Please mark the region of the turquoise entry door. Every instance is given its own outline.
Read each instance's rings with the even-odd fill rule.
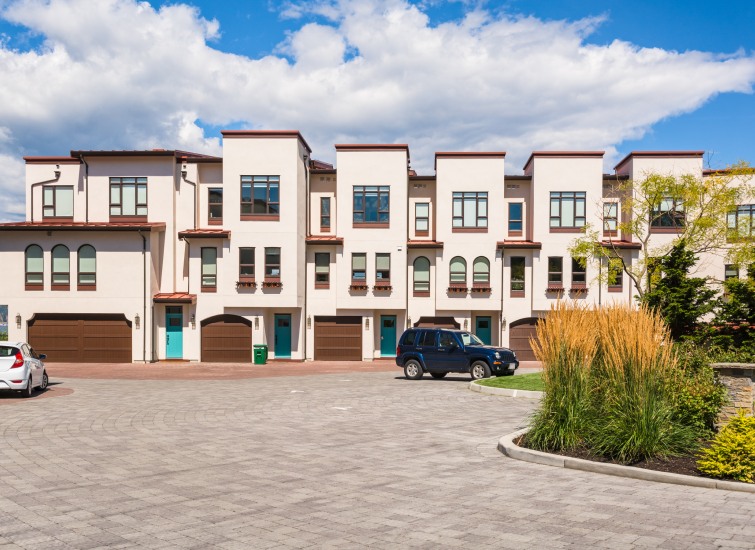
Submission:
[[[182,307],[166,307],[166,359],[183,359],[183,318]]]
[[[396,346],[397,342],[396,337],[396,316],[394,315],[389,316],[383,315],[381,319],[380,337],[381,341],[380,343],[381,357],[395,357],[396,353]]]
[[[492,340],[491,317],[487,316],[483,317],[477,316],[475,324],[475,335],[487,345],[491,345]]]
[[[291,314],[275,314],[274,319],[275,324],[274,335],[274,346],[275,358],[291,358]]]

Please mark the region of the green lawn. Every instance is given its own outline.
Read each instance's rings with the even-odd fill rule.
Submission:
[[[511,376],[503,376],[484,379],[478,382],[481,385],[492,387],[538,391],[544,391],[544,386],[540,372],[528,374]]]

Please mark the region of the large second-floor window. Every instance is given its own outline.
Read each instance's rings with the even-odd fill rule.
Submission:
[[[424,236],[429,234],[429,203],[415,203],[415,233],[420,236]]]
[[[25,284],[33,290],[41,289],[43,285],[43,280],[44,264],[42,248],[38,245],[30,245],[25,252]]]
[[[280,247],[267,247],[265,250],[265,279],[272,280],[279,280],[281,275],[281,251]]]
[[[202,290],[206,292],[209,291],[211,292],[215,290],[217,286],[217,249],[213,247],[203,247],[201,250],[201,282]]]
[[[354,186],[353,209],[353,224],[388,224],[390,216],[390,186]]]
[[[728,227],[732,237],[738,237],[751,238],[755,232],[755,205],[739,205],[735,211],[728,213],[727,220]]]
[[[57,245],[52,250],[52,288],[55,289],[68,288],[70,284],[70,251],[65,245]]]
[[[521,235],[523,228],[523,203],[519,202],[513,202],[508,204],[508,231],[510,235]]]
[[[243,247],[239,249],[239,275],[240,281],[253,281],[255,277],[255,248],[251,247]]]
[[[511,277],[510,288],[512,295],[519,296],[523,295],[525,290],[525,257],[511,257]]]
[[[487,228],[488,224],[487,203],[487,192],[453,192],[452,197],[453,204],[452,215],[452,228]]]
[[[241,216],[279,216],[280,210],[280,176],[261,176],[241,175]]]
[[[329,276],[330,274],[330,253],[326,252],[321,253],[315,253],[315,288],[328,288],[330,280]]]
[[[148,212],[147,207],[147,177],[110,177],[110,216],[133,216],[146,217]]]
[[[585,209],[586,192],[550,192],[550,228],[580,228],[584,227],[586,222]]]
[[[681,200],[667,197],[661,200],[659,204],[653,207],[651,214],[650,224],[652,228],[680,228],[685,226],[685,217],[684,208]]]
[[[208,188],[208,224],[222,224],[223,216],[223,188]]]
[[[415,295],[419,294],[420,295],[430,294],[430,261],[425,257],[419,257],[415,259],[413,266],[413,287]]]
[[[73,199],[74,195],[72,186],[43,186],[43,217],[73,217]]]
[[[96,252],[93,246],[89,245],[83,245],[78,250],[78,279],[77,283],[79,290],[84,289],[93,289],[96,285]]]

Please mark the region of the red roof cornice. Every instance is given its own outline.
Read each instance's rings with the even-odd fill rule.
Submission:
[[[190,238],[216,238],[229,239],[231,235],[231,231],[229,230],[209,228],[211,229],[191,229],[182,231],[178,233],[179,239]]]
[[[68,156],[26,156],[22,159],[28,164],[81,164],[80,159],[75,158]]]
[[[196,304],[196,294],[176,292],[177,293],[158,293],[153,296],[153,303],[183,303]]]
[[[316,245],[343,245],[344,241],[343,237],[320,235],[313,235],[306,237],[305,244]]]
[[[601,241],[601,246],[605,248],[626,249],[631,249],[638,250],[642,248],[642,244],[638,242],[622,241]]]
[[[4,223],[0,224],[0,231],[103,231],[107,232],[114,231],[165,231],[166,224],[162,222],[126,223],[94,222],[17,222],[13,223]]]
[[[538,250],[542,248],[542,242],[526,241],[505,240],[497,242],[497,249],[538,249]]]
[[[444,247],[444,243],[439,241],[429,240],[409,240],[407,243],[407,247],[411,249],[419,249],[423,248],[434,249],[441,249]]]

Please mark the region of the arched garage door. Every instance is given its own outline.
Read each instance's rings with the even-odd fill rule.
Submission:
[[[509,347],[516,353],[517,357],[520,361],[535,361],[536,359],[530,343],[530,338],[537,340],[536,328],[539,318],[526,318],[511,323],[510,328],[510,338]]]
[[[252,362],[252,326],[251,321],[235,315],[218,315],[201,321],[201,357],[203,362]]]
[[[122,314],[36,314],[28,324],[28,337],[30,345],[39,353],[48,355],[44,362],[109,363],[132,363],[132,333],[131,322]]]

